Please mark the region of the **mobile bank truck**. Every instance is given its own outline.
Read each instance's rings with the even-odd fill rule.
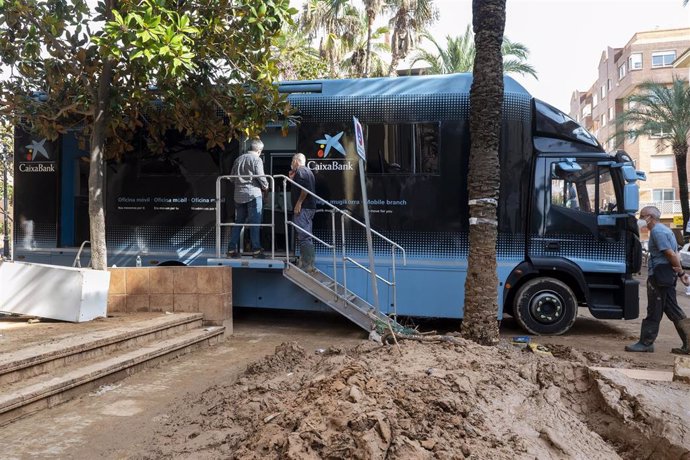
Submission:
[[[110,265],[133,266],[139,257],[144,265],[233,265],[233,298],[234,306],[293,309],[333,308],[365,328],[387,315],[462,318],[468,250],[468,185],[470,74],[455,75],[288,82],[279,84],[300,117],[298,125],[268,127],[263,135],[265,171],[272,188],[264,200],[262,236],[267,259],[227,258],[225,254],[234,212],[230,176],[233,161],[245,148],[235,140],[223,149],[206,149],[204,141],[170,132],[164,154],[151,154],[142,135],[132,155],[106,165],[106,231]],[[500,153],[501,175],[497,249],[499,290],[499,320],[504,313],[514,316],[525,330],[535,334],[560,334],[572,327],[579,307],[586,307],[596,319],[635,319],[638,315],[638,283],[632,275],[640,270],[641,250],[635,216],[639,204],[637,181],[644,178],[625,153],[607,154],[593,136],[561,111],[533,97],[511,78],[506,76]],[[15,228],[16,259],[68,265],[83,261],[89,249],[77,254],[88,237],[87,187],[88,161],[74,134],[66,134],[53,143],[18,132],[15,144],[15,222],[32,221],[33,235],[27,235],[22,224]],[[287,177],[293,153],[303,152],[315,177],[319,208],[313,223],[318,271],[312,275],[295,266],[290,194],[301,192]],[[352,116],[362,123],[366,145],[365,181],[373,237],[374,269],[378,298],[374,300]]]

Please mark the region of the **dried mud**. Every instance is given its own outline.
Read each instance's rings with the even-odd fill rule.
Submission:
[[[433,343],[406,341],[397,346],[381,346],[370,342],[348,350],[333,349],[308,352],[295,343],[283,343],[273,354],[251,365],[237,382],[208,389],[199,397],[181,401],[161,427],[148,450],[137,454],[137,458],[250,459],[433,459],[528,459],[606,459],[621,458],[690,459],[690,416],[687,409],[687,387],[677,383],[647,384],[603,376],[585,366],[593,359],[562,349],[554,356],[532,354],[504,344],[497,347],[483,347],[455,337],[450,341]]]

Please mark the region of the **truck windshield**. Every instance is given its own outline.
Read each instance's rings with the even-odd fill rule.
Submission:
[[[597,147],[601,147],[596,138],[574,120],[564,113],[550,105],[535,99],[536,117],[536,131],[547,136],[554,136],[588,144]]]

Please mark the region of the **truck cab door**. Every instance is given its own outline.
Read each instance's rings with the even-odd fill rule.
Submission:
[[[583,272],[626,273],[625,248],[625,220],[618,216],[626,216],[623,210],[619,210],[623,192],[618,185],[619,181],[613,179],[611,166],[614,162],[603,162],[597,159],[543,158],[540,162],[541,176],[544,181],[542,188],[543,193],[535,195],[540,202],[534,204],[543,210],[538,228],[533,228],[529,251],[530,257],[559,257],[567,259],[578,265]],[[538,223],[533,220],[533,226]]]

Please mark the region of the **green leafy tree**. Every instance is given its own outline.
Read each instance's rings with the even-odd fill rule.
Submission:
[[[438,13],[433,4],[433,0],[385,0],[384,10],[392,15],[389,24],[392,30],[391,43],[391,61],[388,73],[392,76],[397,75],[397,68],[400,61],[406,58],[409,53],[416,45],[418,36],[422,32],[437,19]]]
[[[350,49],[341,63],[340,68],[340,73],[349,77],[355,77],[382,76],[386,75],[388,64],[386,57],[390,50],[388,45],[385,40],[386,35],[389,31],[388,27],[382,26],[370,31],[368,22],[369,18],[366,12],[360,13],[360,28],[354,30],[353,40],[350,45]]]
[[[319,55],[327,61],[330,77],[338,77],[341,72],[340,63],[346,54],[350,51],[360,24],[360,12],[349,0],[309,0],[304,3],[300,17],[300,25],[309,36],[311,40],[318,40]]]
[[[0,115],[9,117],[13,123],[53,140],[70,128],[78,126],[87,142],[90,156],[89,209],[93,267],[99,269],[107,268],[103,195],[104,159],[119,156],[132,149],[133,134],[144,126],[154,147],[162,148],[162,134],[171,129],[206,138],[208,147],[224,146],[228,140],[241,134],[250,136],[260,132],[268,120],[290,115],[288,105],[274,85],[278,69],[271,55],[273,40],[280,35],[282,27],[297,11],[289,7],[289,0],[198,0],[194,1],[164,0],[100,0],[94,10],[83,0],[0,0],[0,63],[11,68],[10,77],[0,85]]]
[[[425,62],[430,65],[430,74],[443,74],[471,72],[473,67],[476,51],[474,36],[469,24],[464,34],[456,37],[447,36],[445,47],[440,44],[427,32],[422,33],[421,37],[430,41],[434,47],[435,51],[429,51],[422,49],[418,49],[413,56],[413,65],[418,62]],[[529,49],[524,45],[518,42],[514,42],[504,37],[501,48],[503,59],[503,69],[505,74],[515,73],[522,75],[530,75],[537,79],[535,68],[527,62],[529,56]]]
[[[284,28],[284,33],[275,39],[273,48],[274,52],[274,56],[277,61],[279,80],[305,80],[322,78],[328,75],[328,66],[320,57],[318,51],[310,45],[309,38],[302,33],[300,29],[291,25],[289,25]]]
[[[470,135],[472,140],[470,151],[468,181],[470,220],[468,266],[465,288],[464,316],[461,335],[481,344],[490,345],[498,343],[497,302],[498,288],[496,252],[497,234],[497,215],[500,181],[499,151],[504,87],[503,76],[503,56],[501,52],[506,15],[506,0],[472,0],[473,26],[476,39],[476,54],[474,62],[473,79],[470,91]]]
[[[652,82],[645,82],[638,86],[638,91],[627,98],[627,108],[616,121],[618,126],[615,135],[621,147],[626,136],[634,140],[643,135],[656,137],[660,133],[664,134],[658,137],[658,145],[660,149],[670,146],[674,154],[675,158],[684,228],[686,228],[690,214],[688,199],[687,159],[690,136],[690,88],[687,81],[675,77],[670,85]]]
[[[362,73],[363,77],[368,77],[370,73],[370,69],[372,48],[372,41],[377,38],[373,36],[382,29],[379,28],[377,32],[374,31],[374,23],[378,15],[382,13],[383,4],[383,0],[363,0],[365,9],[367,28],[366,47],[364,69]]]

